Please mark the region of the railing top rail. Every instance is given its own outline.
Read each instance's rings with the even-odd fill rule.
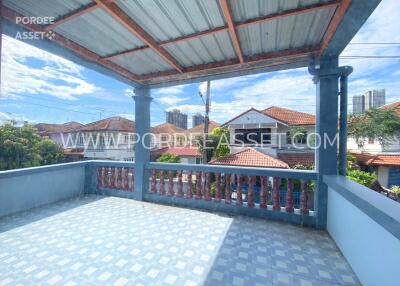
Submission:
[[[91,166],[96,167],[125,167],[134,168],[135,164],[135,162],[129,161],[121,161],[103,160],[91,160],[87,162],[89,162]]]
[[[5,178],[10,177],[21,176],[36,173],[51,171],[59,170],[77,167],[86,165],[87,161],[77,161],[79,162],[74,162],[57,164],[41,166],[25,168],[15,169],[3,171],[0,171],[0,178]]]
[[[231,166],[208,165],[200,164],[192,164],[170,163],[157,163],[151,162],[146,165],[147,170],[148,169],[171,170],[182,171],[207,172],[222,173],[236,174],[258,176],[268,176],[286,178],[300,179],[309,180],[317,180],[317,172],[308,170],[294,170],[292,169],[288,170],[284,169],[264,168],[245,167]]]

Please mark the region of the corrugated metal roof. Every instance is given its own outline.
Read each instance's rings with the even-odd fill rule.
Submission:
[[[111,16],[101,9],[97,9],[92,12],[82,15],[55,28],[54,31],[85,47],[101,56],[103,56],[145,45],[145,44],[119,23]]]
[[[312,46],[318,44],[321,39],[326,28],[334,12],[334,9],[325,9],[304,14],[300,14],[293,17],[287,17],[246,26],[238,29],[238,32],[243,52],[247,56],[253,56],[262,53],[266,53],[276,51],[296,48],[300,48],[304,46]]]
[[[256,18],[272,14],[301,7],[309,6],[314,4],[323,3],[329,2],[329,0],[275,0],[271,1],[259,0],[230,0],[230,4],[234,18],[235,22],[242,22],[249,19]]]
[[[130,54],[118,57],[112,59],[113,62],[135,73],[140,75],[145,74],[163,71],[170,70],[172,69],[159,55],[152,50],[146,49],[147,50],[140,51]]]
[[[177,59],[182,66],[186,67],[218,61],[222,61],[237,58],[231,42],[228,32],[224,31],[212,35],[208,35],[187,41],[171,44],[165,47],[168,52],[175,58]]]
[[[163,41],[206,30],[217,27],[224,26],[225,21],[219,7],[217,0],[186,0],[168,1],[156,0],[152,1],[144,0],[129,1],[123,0],[118,0],[117,4],[154,38],[158,41]]]
[[[53,17],[57,18],[63,15],[65,15],[79,8],[92,2],[93,1],[87,0],[67,0],[69,1],[61,0],[21,0],[17,1],[7,0],[3,0],[3,5],[4,5],[26,16],[47,17]]]

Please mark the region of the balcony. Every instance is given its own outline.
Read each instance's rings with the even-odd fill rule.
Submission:
[[[385,273],[389,282],[397,266],[386,262],[399,260],[395,250],[399,250],[399,207],[396,203],[339,176],[326,176],[324,180],[329,188],[327,230],[315,229],[317,210],[308,210],[307,183],[318,178],[314,171],[243,168],[219,166],[149,163],[145,168],[149,176],[148,188],[142,191],[135,189],[135,162],[87,161],[81,162],[0,172],[0,269],[2,285],[32,284],[75,285],[85,284],[130,285],[358,285],[365,282],[382,279],[378,274]],[[299,208],[293,208],[293,182],[301,180],[301,202]],[[288,180],[285,201],[281,202],[275,184],[284,179]],[[267,178],[273,178],[272,192],[268,192]],[[247,183],[247,196],[240,196],[241,188]],[[371,259],[365,261],[365,249],[369,249]],[[374,253],[377,245],[385,256]],[[262,187],[257,195],[255,186],[261,183]],[[216,186],[212,192],[211,180]],[[143,201],[136,200],[142,195]],[[367,192],[367,196],[359,192]]]

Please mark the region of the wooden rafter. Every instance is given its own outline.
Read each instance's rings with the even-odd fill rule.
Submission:
[[[325,50],[328,46],[332,39],[335,33],[345,14],[350,5],[351,1],[352,0],[342,0],[337,8],[333,17],[327,29],[321,42],[321,48],[319,54],[320,55],[322,55]]]
[[[98,7],[97,3],[92,2],[87,5],[83,6],[80,8],[66,15],[62,16],[57,19],[56,19],[54,23],[49,25],[45,27],[46,30],[50,30],[53,29],[58,26],[71,20],[84,14],[89,13],[98,8]]]
[[[244,62],[242,49],[241,48],[235,25],[232,13],[228,0],[220,0],[219,2],[226,19],[228,27],[229,34],[240,63]]]
[[[271,52],[257,55],[252,57],[248,57],[244,59],[246,63],[242,64],[236,59],[227,61],[216,62],[198,65],[197,66],[189,67],[185,69],[185,75],[196,74],[206,74],[209,72],[229,72],[241,67],[250,68],[256,65],[261,65],[264,63],[268,63],[268,61],[274,60],[278,61],[281,59],[291,59],[300,58],[306,56],[310,56],[318,53],[320,49],[319,45],[315,46],[301,48],[291,49],[275,52]],[[141,76],[141,81],[150,81],[158,78],[167,77],[178,77],[181,75],[174,71],[165,71],[161,72]]]
[[[265,22],[275,20],[281,18],[293,16],[329,8],[335,8],[340,4],[340,0],[334,0],[329,2],[316,4],[284,11],[244,21],[245,22],[236,23],[236,29],[242,28],[251,25]],[[228,31],[228,25],[192,34],[169,40],[159,43],[159,46],[163,47],[183,41],[195,39],[206,35],[210,35],[222,32]],[[109,55],[103,58],[105,59],[114,58],[120,56],[126,55],[140,51],[151,49],[147,46],[124,51]]]
[[[170,65],[179,72],[182,73],[183,69],[179,63],[163,48],[159,46],[155,39],[154,39],[138,24],[131,18],[116,4],[107,0],[95,0],[98,5],[102,8],[121,24],[137,37],[145,43]]]
[[[60,45],[67,49],[71,50],[85,59],[95,62],[104,67],[109,69],[126,78],[132,81],[140,82],[140,77],[116,64],[107,60],[102,59],[99,55],[72,41],[59,34],[52,31],[49,35],[51,37],[51,41],[55,42]],[[17,17],[22,17],[24,16],[15,11],[5,6],[2,6],[1,13],[2,17],[16,24]],[[48,33],[44,27],[40,25],[32,24],[21,24],[20,25],[26,29],[35,32],[43,33],[44,35]]]

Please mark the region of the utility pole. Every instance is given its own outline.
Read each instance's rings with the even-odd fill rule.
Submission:
[[[207,85],[206,98],[205,102],[204,102],[203,95],[200,91],[199,93],[200,95],[205,105],[205,111],[204,130],[204,134],[203,138],[204,142],[203,143],[202,162],[203,164],[207,164],[208,163],[207,158],[207,149],[206,151],[208,137],[209,127],[209,120],[210,100],[210,81],[207,81]]]

